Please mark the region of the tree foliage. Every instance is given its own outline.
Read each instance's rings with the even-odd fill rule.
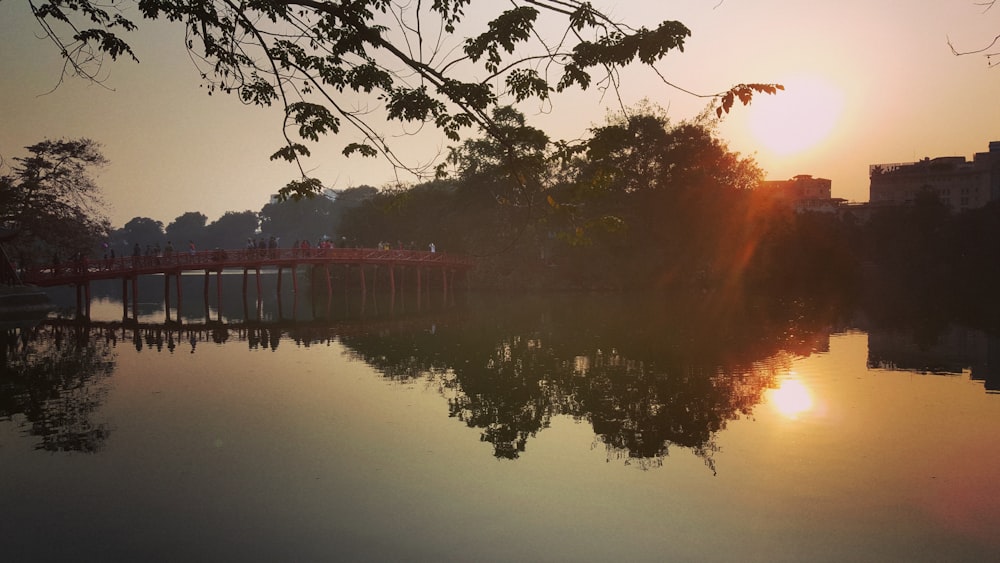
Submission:
[[[470,128],[478,128],[503,143],[511,142],[494,109],[528,99],[549,103],[553,94],[570,88],[618,90],[621,70],[633,64],[650,65],[666,86],[676,88],[654,65],[673,52],[681,52],[692,32],[679,21],[665,21],[650,27],[635,27],[594,7],[591,3],[575,0],[522,0],[509,4],[468,0],[437,0],[417,3],[374,0],[323,2],[280,0],[251,0],[237,4],[226,0],[136,0],[142,17],[176,22],[186,30],[186,45],[210,91],[236,94],[244,103],[262,106],[278,105],[284,109],[284,144],[271,158],[298,162],[304,176],[278,191],[281,198],[320,192],[320,185],[305,175],[300,159],[310,156],[309,143],[349,127],[360,135],[346,144],[344,154],[383,155],[395,166],[422,172],[397,155],[377,119],[434,127],[455,142]],[[137,58],[123,34],[137,28],[121,3],[112,9],[91,0],[43,0],[32,3],[34,14],[67,61],[67,71],[93,79],[104,56]],[[781,86],[769,84],[740,84],[728,90],[704,96],[716,100],[720,116],[737,101],[748,103],[754,93],[772,93]],[[373,97],[379,101],[380,111],[376,113],[367,101]]]
[[[202,233],[207,223],[207,216],[199,212],[186,212],[176,218],[169,224],[165,227],[165,235],[169,242],[178,250],[186,247],[188,241],[195,241]]]
[[[261,230],[264,235],[280,237],[282,243],[289,244],[296,240],[309,240],[314,242],[323,235],[333,236],[331,229],[334,225],[335,202],[328,197],[315,197],[315,198],[281,201],[272,201],[263,206],[259,214],[261,225]]]
[[[451,186],[425,184],[400,193],[383,192],[344,224],[360,229],[373,228],[380,232],[418,232],[450,251],[466,253],[481,258],[476,283],[499,286],[521,285],[617,288],[654,285],[661,279],[693,278],[696,271],[719,277],[746,270],[741,258],[749,238],[757,235],[750,193],[763,177],[755,162],[732,152],[715,134],[713,118],[672,124],[661,111],[647,105],[610,118],[605,125],[593,128],[590,137],[573,145],[549,143],[544,133],[527,125],[519,111],[503,107],[493,115],[509,143],[488,135],[467,140],[450,153],[455,179]]]
[[[195,240],[198,247],[203,249],[222,248],[231,248],[238,247],[247,237],[255,235],[258,230],[260,222],[258,214],[249,210],[239,212],[231,211],[226,212],[217,220],[205,226],[203,234]]]
[[[14,158],[8,173],[0,177],[0,223],[17,230],[19,234],[13,245],[19,254],[49,257],[56,251],[63,256],[88,250],[110,230],[110,223],[103,213],[104,204],[100,190],[92,175],[94,171],[108,164],[97,142],[84,138],[71,140],[46,140],[27,147],[29,156]]]
[[[135,217],[125,224],[123,228],[117,231],[125,238],[126,243],[132,243],[149,240],[150,241],[157,241],[164,236],[164,227],[162,222],[146,217]]]

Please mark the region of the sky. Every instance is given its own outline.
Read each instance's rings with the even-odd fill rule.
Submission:
[[[991,69],[984,55],[954,56],[948,39],[960,50],[971,51],[989,44],[1000,32],[1000,6],[990,11],[973,0],[842,0],[834,3],[796,0],[639,0],[611,2],[596,0],[593,5],[628,23],[653,27],[662,20],[679,20],[693,32],[682,52],[672,52],[656,68],[672,83],[697,94],[713,94],[739,83],[782,83],[787,89],[776,96],[758,96],[749,107],[735,107],[718,129],[731,150],[755,159],[772,181],[804,174],[831,179],[833,197],[859,202],[868,201],[868,166],[879,163],[911,162],[925,157],[962,156],[970,159],[1000,137],[1000,68]],[[281,144],[282,113],[243,105],[236,96],[208,95],[183,45],[183,28],[163,22],[138,21],[141,30],[128,37],[141,63],[123,60],[106,65],[103,85],[70,78],[60,83],[61,58],[31,16],[27,0],[0,0],[0,155],[9,166],[11,158],[25,155],[24,147],[45,139],[89,137],[99,142],[110,163],[96,177],[108,204],[106,213],[115,228],[138,216],[169,223],[184,212],[199,211],[213,221],[227,211],[259,211],[279,188],[300,175],[296,166],[268,158]],[[551,107],[522,106],[530,123],[545,130],[552,139],[578,139],[619,106],[618,98],[590,90],[555,97]],[[308,172],[333,190],[416,179],[395,173],[384,161],[340,156],[340,149],[357,135],[348,132],[313,146]],[[665,85],[651,70],[635,66],[622,74],[622,102],[629,106],[646,99],[666,109],[668,117],[675,122],[693,118],[705,108],[707,100]],[[427,130],[421,135],[396,139],[397,148],[410,162],[426,164],[442,157],[450,143]]]

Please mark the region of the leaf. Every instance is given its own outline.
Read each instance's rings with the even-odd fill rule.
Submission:
[[[737,98],[744,106],[750,104],[755,93],[762,93],[772,95],[776,94],[778,90],[784,90],[784,86],[779,84],[751,83],[753,84],[739,84],[733,87],[721,95],[719,107],[716,108],[717,117],[721,118],[724,113],[729,113]]]
[[[369,145],[361,143],[350,143],[343,149],[342,154],[349,157],[355,153],[359,153],[365,157],[376,157],[378,154],[377,150]]]
[[[290,143],[278,150],[270,156],[270,160],[284,159],[289,162],[295,162],[299,156],[309,156],[310,152],[306,146],[296,143]]]
[[[515,69],[510,73],[506,79],[507,88],[509,93],[513,94],[518,103],[530,97],[535,96],[542,100],[548,99],[549,92],[553,89],[548,84],[546,80],[539,76],[537,72],[533,69]]]
[[[290,199],[298,201],[304,198],[311,198],[321,193],[323,188],[322,184],[318,179],[305,177],[300,180],[295,180],[290,182],[280,189],[276,195],[276,199],[280,202]]]
[[[273,101],[279,99],[274,86],[262,78],[257,73],[253,73],[250,81],[243,85],[240,89],[240,97],[246,103],[252,103],[259,106],[270,106]]]
[[[98,44],[98,48],[102,51],[108,53],[115,61],[121,54],[128,54],[133,60],[138,61],[131,48],[125,41],[119,38],[113,33],[99,29],[84,29],[75,35],[74,39],[85,44],[93,42]]]
[[[397,119],[403,121],[423,121],[430,115],[439,115],[444,112],[444,106],[442,102],[431,97],[427,92],[426,86],[421,86],[417,88],[398,88],[389,93],[386,105],[389,119]]]
[[[592,5],[588,2],[583,2],[570,16],[569,21],[572,28],[577,31],[581,30],[586,26],[592,27],[597,24],[596,15]]]
[[[498,49],[502,47],[505,52],[512,53],[517,43],[525,41],[530,37],[539,13],[537,9],[531,7],[521,6],[506,11],[488,24],[488,30],[476,37],[468,39],[465,44],[464,50],[467,56],[474,62],[478,62],[484,54],[488,56],[485,66],[491,73],[498,70],[501,59]]]
[[[319,134],[324,134],[328,131],[335,133],[339,132],[340,120],[331,113],[329,109],[322,105],[304,102],[296,102],[288,105],[288,115],[293,118],[294,122],[299,125],[299,135],[303,138],[318,142]]]

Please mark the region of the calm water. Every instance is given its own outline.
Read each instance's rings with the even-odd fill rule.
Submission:
[[[1000,339],[958,326],[875,328],[864,315],[795,305],[781,307],[733,306],[713,296],[682,299],[596,295],[519,297],[470,295],[353,299],[292,299],[242,304],[237,280],[229,281],[222,305],[202,300],[199,277],[191,278],[177,325],[154,298],[140,304],[139,323],[121,324],[120,287],[99,288],[88,325],[50,319],[29,329],[4,329],[0,387],[0,559],[21,561],[983,561],[1000,554],[1000,403]]]

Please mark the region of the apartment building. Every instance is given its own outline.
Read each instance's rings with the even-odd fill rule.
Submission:
[[[775,180],[764,181],[761,188],[766,194],[778,200],[786,202],[800,212],[805,211],[813,211],[834,212],[844,200],[831,198],[832,190],[832,181],[824,178],[814,178],[810,175],[798,175],[788,180],[773,181]]]
[[[1000,141],[989,142],[989,151],[975,154],[971,161],[959,156],[925,158],[917,162],[906,163],[876,164],[870,166],[870,203],[874,205],[899,205],[912,204],[920,193],[929,192],[935,195],[955,212],[981,207],[994,200],[1000,200]]]

